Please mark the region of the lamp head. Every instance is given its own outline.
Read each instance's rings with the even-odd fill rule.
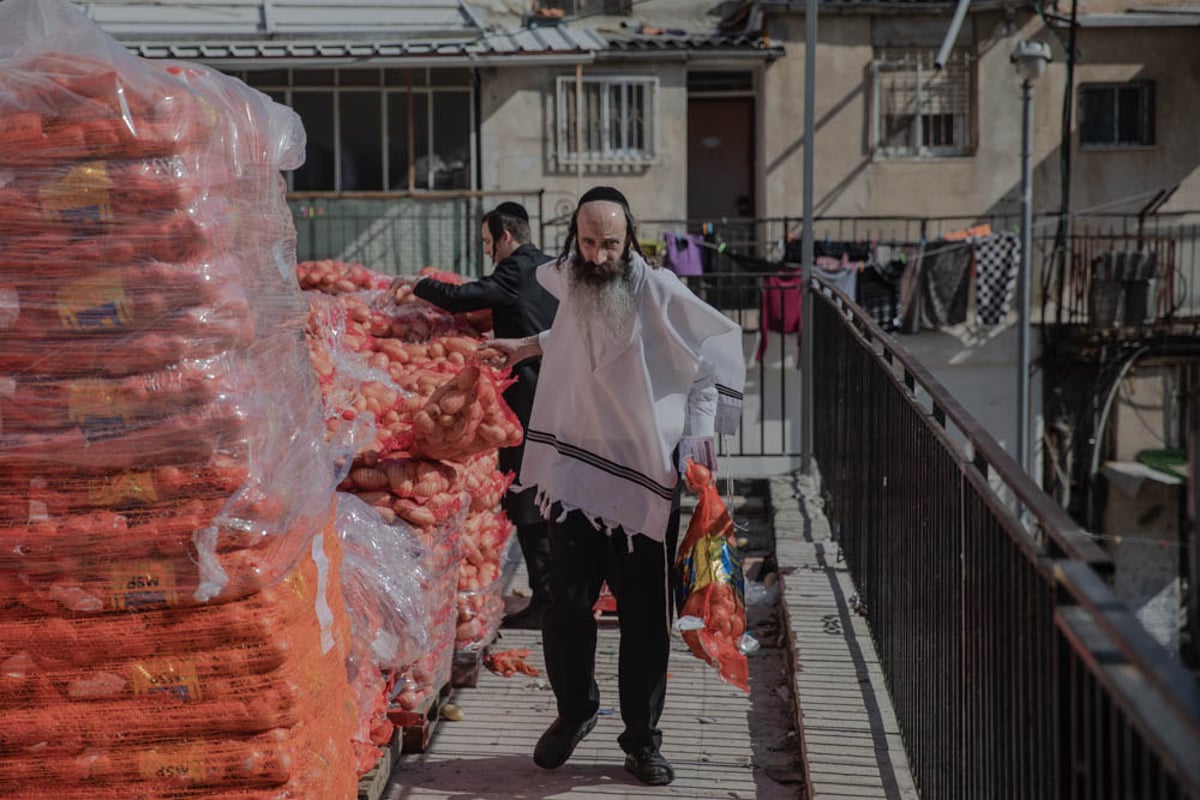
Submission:
[[[1034,81],[1042,75],[1046,65],[1052,58],[1050,47],[1045,42],[1028,40],[1023,40],[1018,42],[1010,56],[1010,60],[1014,65],[1018,75],[1022,81]]]

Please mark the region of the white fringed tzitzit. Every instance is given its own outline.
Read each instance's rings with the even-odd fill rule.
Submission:
[[[601,516],[592,514],[583,509],[547,495],[545,491],[537,489],[535,502],[543,518],[557,522],[562,522],[571,511],[579,511],[595,529],[610,537],[620,528],[624,530],[621,523]],[[638,531],[623,531],[628,535],[626,537],[628,552],[633,553],[633,536],[642,533]],[[553,508],[556,502],[561,510],[557,517],[553,517]]]

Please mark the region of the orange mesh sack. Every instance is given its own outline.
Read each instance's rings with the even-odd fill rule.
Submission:
[[[304,133],[295,113],[213,69],[139,60],[63,0],[7,0],[0,7],[0,522],[0,798],[350,797],[356,783],[348,751],[358,717],[346,670],[349,622],[341,595],[339,542],[331,527],[334,484],[317,385],[301,335],[308,310],[296,280],[292,221],[281,173],[302,163]]]
[[[295,113],[229,77],[203,67],[137,60],[69,5],[53,0],[14,0],[0,6],[0,410],[0,570],[30,571],[34,585],[59,585],[79,568],[140,572],[142,561],[167,562],[182,603],[232,598],[266,587],[288,573],[330,511],[332,492],[313,377],[296,337],[306,313],[289,253],[295,236],[279,172],[302,163],[304,132]],[[116,511],[124,517],[109,538],[83,520],[91,510]],[[168,475],[203,476],[217,468],[224,477],[181,489]]]
[[[733,533],[733,523],[716,487],[710,471],[688,458],[686,475],[688,487],[699,495],[685,538],[679,547],[676,565],[679,575],[678,618],[676,625],[692,653],[698,658],[715,667],[723,680],[748,692],[748,666],[743,648],[746,624],[743,575]]]

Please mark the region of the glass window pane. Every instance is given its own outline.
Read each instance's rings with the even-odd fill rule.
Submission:
[[[408,191],[408,92],[391,92],[387,94],[388,120],[388,154],[389,164],[388,189],[394,191]]]
[[[1143,107],[1141,102],[1142,96],[1141,87],[1131,86],[1117,89],[1117,141],[1121,144],[1138,144],[1142,143],[1141,128]]]
[[[340,92],[341,158],[342,162],[341,189],[347,191],[377,191],[383,189],[382,161],[382,119],[380,96],[377,92]]]
[[[1114,113],[1115,92],[1108,88],[1082,88],[1080,95],[1080,136],[1082,144],[1093,144],[1100,145],[1113,143],[1115,126]]]
[[[298,91],[293,93],[293,107],[300,117],[307,133],[306,163],[295,172],[294,187],[295,191],[329,191],[335,189],[333,96],[331,92],[304,92]]]
[[[624,118],[622,101],[625,94],[625,87],[617,83],[608,87],[609,118],[608,118],[605,131],[607,148],[614,151],[622,150],[621,130]]]
[[[472,83],[471,69],[461,68],[439,69],[435,68],[429,71],[429,84],[436,86],[448,86],[471,87]]]
[[[409,191],[409,137],[411,133],[414,174],[414,189],[428,189],[429,146],[428,125],[428,108],[429,96],[427,92],[416,91],[412,93],[412,114],[410,127],[408,113],[409,103],[407,91],[397,91],[388,94],[389,189],[395,191]]]
[[[426,76],[427,70],[418,68],[389,68],[384,71],[384,79],[387,86],[393,88],[405,88],[411,83],[415,87],[421,87],[426,85]]]
[[[433,96],[434,116],[434,189],[468,189],[471,185],[470,116],[470,92],[435,92]]]
[[[429,112],[430,92],[413,92],[413,135],[415,159],[415,187],[421,189],[429,189],[430,146],[429,137]]]
[[[579,144],[576,140],[576,114],[575,87],[573,83],[565,83],[563,94],[564,98],[562,107],[564,112],[565,126],[564,136],[567,144],[566,151],[571,154],[579,153]]]
[[[293,86],[305,86],[332,87],[334,84],[334,70],[330,69],[293,69],[292,74]]]
[[[381,85],[381,70],[377,68],[367,68],[365,69],[343,69],[338,71],[338,85],[344,87],[377,87]]]
[[[246,82],[253,87],[288,87],[288,70],[284,69],[274,69],[272,70],[250,71],[247,72]]]

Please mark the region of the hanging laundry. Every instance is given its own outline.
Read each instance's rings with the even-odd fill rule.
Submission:
[[[970,245],[958,242],[939,241],[925,246],[920,255],[905,273],[901,288],[901,332],[915,333],[922,329],[938,328],[966,322],[971,269],[972,249]]]
[[[1010,310],[1016,287],[1021,253],[1020,239],[1014,233],[1003,233],[975,240],[974,255],[976,266],[977,316],[980,325],[997,325],[1002,323]]]
[[[858,276],[856,288],[857,292],[856,301],[884,330],[891,331],[897,327],[900,314],[900,284],[908,262],[906,255],[901,249],[888,246],[878,246],[874,258],[869,261]]]
[[[679,276],[701,276],[704,271],[703,267],[704,261],[703,251],[705,246],[703,237],[695,234],[676,234],[668,232],[664,233],[665,247],[664,264]]]
[[[803,279],[799,274],[764,277],[763,282],[760,341],[755,357],[760,363],[767,348],[769,330],[783,334],[796,333],[799,341],[802,315]]]
[[[816,275],[822,278],[852,298],[856,298],[856,289],[858,272],[856,266],[848,261],[844,255],[840,262],[835,262],[834,268],[829,268],[819,265],[815,265],[814,270]]]
[[[761,257],[744,255],[727,250],[723,252],[739,269],[756,274],[772,274],[798,271],[799,265],[783,262],[772,261]]]
[[[944,234],[942,238],[947,241],[965,241],[970,239],[983,238],[990,236],[992,232],[991,226],[988,222],[965,229]]]

